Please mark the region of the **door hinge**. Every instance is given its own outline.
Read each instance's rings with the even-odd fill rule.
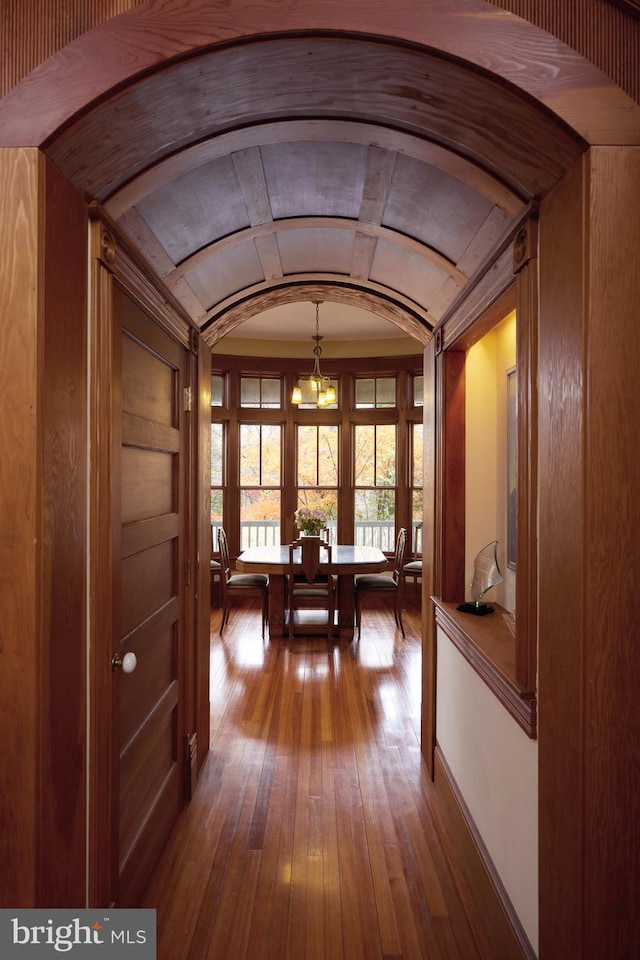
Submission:
[[[184,388],[184,412],[191,412],[192,408],[192,390],[190,386]]]
[[[190,587],[191,583],[191,565],[188,559],[185,563],[185,585]]]

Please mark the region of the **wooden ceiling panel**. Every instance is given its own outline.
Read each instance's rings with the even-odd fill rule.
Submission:
[[[356,144],[329,142],[286,143],[261,147],[262,158],[274,220],[298,216],[337,216],[357,219],[360,210],[367,151],[364,146]]]
[[[398,156],[382,222],[393,229],[410,234],[438,251],[456,264],[476,232],[485,221],[492,208],[491,201],[475,190],[443,172],[411,158]]]
[[[370,274],[371,280],[392,290],[400,292],[428,309],[432,301],[448,278],[448,274],[434,263],[421,257],[417,254],[390,243],[382,238],[377,243]]]
[[[251,240],[246,243],[226,250],[200,264],[186,275],[185,279],[200,301],[209,309],[213,305],[239,291],[263,281],[264,276],[255,244]]]
[[[351,231],[335,229],[292,229],[278,234],[278,243],[284,276],[317,272],[349,275],[354,251],[355,234]]]
[[[272,144],[300,142],[321,144],[325,141],[363,144],[370,152],[377,151],[408,156],[441,170],[476,189],[510,215],[516,216],[524,202],[499,177],[494,176],[464,157],[424,138],[428,134],[419,137],[377,124],[373,115],[369,122],[338,119],[324,120],[316,118],[269,122],[223,133],[182,149],[151,165],[133,179],[125,184],[105,202],[105,207],[116,221],[129,209],[150,193],[192,169],[224,156],[231,155],[236,158],[239,152],[259,149]],[[367,199],[365,183],[363,201]]]
[[[190,171],[152,193],[138,204],[138,210],[175,264],[180,262],[192,253],[214,240],[243,228],[249,225],[247,210],[231,158],[226,157]]]

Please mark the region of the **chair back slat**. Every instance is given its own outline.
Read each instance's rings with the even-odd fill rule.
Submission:
[[[223,577],[225,581],[228,581],[231,574],[230,563],[230,559],[227,536],[225,530],[222,528],[218,528],[218,546]]]
[[[327,562],[331,564],[331,545],[320,538],[302,537],[289,545],[289,561],[290,567],[294,567],[296,551],[300,550],[300,560],[303,573],[307,583],[312,583],[318,575],[321,558],[321,550]]]
[[[402,570],[404,563],[404,559],[406,551],[407,539],[407,532],[404,527],[399,530],[396,542],[394,559],[393,572],[394,580],[398,581],[402,574]]]

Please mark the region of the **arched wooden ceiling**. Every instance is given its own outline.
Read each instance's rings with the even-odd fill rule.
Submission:
[[[133,74],[127,82],[107,90],[49,133],[42,149],[86,198],[100,203],[212,345],[245,319],[279,303],[319,298],[368,307],[422,343],[531,201],[541,198],[584,150],[588,142],[543,103],[500,76],[434,48],[392,38],[307,29],[300,33],[258,36],[201,48]],[[627,139],[633,139],[633,124],[626,118]],[[503,15],[501,25],[523,22]],[[544,83],[547,98],[553,97],[548,79]],[[563,78],[575,75],[576,60]]]

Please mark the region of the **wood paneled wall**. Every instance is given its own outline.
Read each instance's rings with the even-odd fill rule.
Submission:
[[[37,766],[35,753],[38,732],[36,706],[38,687],[37,660],[39,590],[38,575],[38,387],[39,281],[38,274],[39,186],[43,161],[35,150],[0,151],[0,222],[13,224],[13,230],[0,230],[0,305],[3,315],[20,321],[0,325],[0,398],[3,406],[0,421],[0,450],[12,450],[11,458],[0,456],[0,600],[2,611],[0,634],[2,665],[0,672],[0,740],[2,744],[0,831],[3,838],[3,863],[0,872],[0,902],[4,906],[29,905],[35,901],[35,889]]]
[[[3,906],[70,905],[84,902],[86,779],[86,496],[87,476],[86,379],[86,215],[84,202],[35,150],[3,151],[0,161],[0,220],[10,228],[1,232],[0,308],[4,319],[0,329],[0,391],[3,413],[0,423],[0,449],[11,452],[0,459],[0,495],[2,526],[0,541],[0,578],[2,670],[0,674],[0,738],[2,742],[1,832],[3,837],[3,867],[0,873],[0,901]]]
[[[595,148],[575,166],[542,205],[540,225],[540,470],[539,609],[540,871],[540,956],[548,960],[570,956],[576,960],[640,956],[640,869],[638,865],[640,790],[636,771],[640,768],[640,668],[636,581],[640,563],[638,476],[640,472],[640,394],[637,388],[637,368],[640,355],[640,274],[632,268],[630,254],[640,242],[640,149]]]
[[[41,587],[39,653],[40,686],[38,699],[40,767],[39,772],[39,832],[40,862],[38,902],[53,907],[83,903],[85,867],[86,769],[86,674],[87,426],[87,215],[85,203],[50,162],[45,163],[44,273],[42,341],[41,412],[42,457],[40,483],[40,579]]]
[[[517,15],[548,31],[589,59],[636,100],[640,101],[640,35],[628,29],[631,16],[622,5],[625,0],[575,0],[559,3],[555,0],[494,0],[494,4]],[[52,7],[43,0],[3,0],[3,16],[0,20],[0,49],[10,52],[0,60],[0,97],[40,63],[84,32],[115,16],[143,5],[144,0],[61,0]],[[38,22],[38,30],[31,29],[34,21]],[[636,0],[628,0],[629,7]]]

